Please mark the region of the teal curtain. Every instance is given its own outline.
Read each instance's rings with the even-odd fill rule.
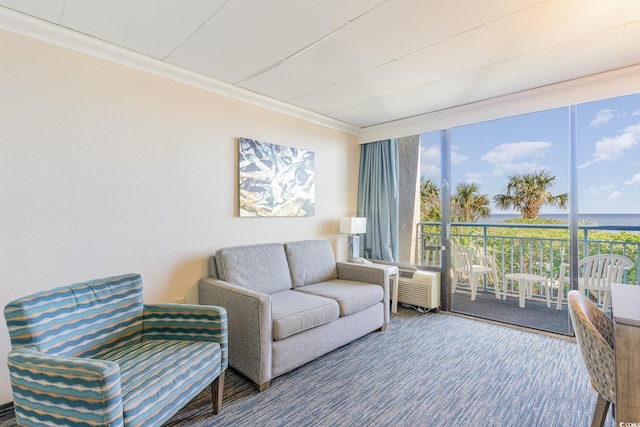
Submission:
[[[361,145],[361,151],[358,196],[358,216],[367,218],[367,230],[364,236],[364,245],[361,243],[361,254],[368,258],[389,261],[398,261],[399,233],[398,161],[397,139],[392,139]]]

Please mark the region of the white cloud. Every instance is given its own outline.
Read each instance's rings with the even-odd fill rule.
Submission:
[[[612,184],[604,184],[599,186],[593,186],[589,187],[587,191],[591,194],[597,196],[606,196],[607,199],[612,200],[621,198],[625,195],[620,191],[616,190],[616,185]],[[603,197],[598,197],[601,199]]]
[[[481,173],[469,173],[465,174],[466,179],[466,183],[471,184],[481,184],[483,180],[482,181],[483,174]]]
[[[590,122],[590,127],[597,127],[601,125],[609,122],[614,116],[616,111],[611,109],[602,109],[604,110],[599,110],[596,114],[595,118]]]
[[[427,148],[421,147],[421,174],[427,178],[433,178],[439,180],[440,176],[440,149],[437,147],[431,147]]]
[[[610,194],[609,195],[609,200],[613,200],[622,198],[622,196],[624,196],[621,191],[617,191],[617,190]]]
[[[634,116],[640,116],[640,109],[636,110],[631,114]]]
[[[552,143],[545,141],[523,141],[512,143],[504,143],[496,147],[491,151],[481,156],[482,160],[487,161],[494,164],[494,175],[503,175],[515,172],[523,173],[534,171],[544,167],[534,161],[530,158],[542,158],[551,147]]]
[[[451,161],[452,165],[458,164],[465,161],[469,159],[469,157],[465,155],[459,154],[458,152],[452,151],[451,154]]]
[[[591,155],[591,159],[583,164],[578,166],[578,168],[585,168],[597,163],[616,160],[623,155],[624,151],[636,146],[640,140],[640,124],[636,124],[628,127],[619,135],[611,138],[606,137],[595,143],[595,152]]]
[[[640,186],[640,173],[636,173],[631,179],[624,182],[624,185],[631,186]]]
[[[439,147],[429,147],[427,148],[421,147],[421,174],[428,178],[440,179],[440,173],[441,153]],[[455,151],[458,147],[452,147],[451,160],[452,165],[458,164],[466,161],[470,158],[468,156]]]

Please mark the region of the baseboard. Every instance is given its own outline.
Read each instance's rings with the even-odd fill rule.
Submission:
[[[4,404],[0,404],[0,419],[3,419],[7,417],[14,417],[14,407],[13,402],[9,402]]]

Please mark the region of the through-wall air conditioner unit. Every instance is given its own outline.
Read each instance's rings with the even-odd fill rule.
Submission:
[[[440,272],[417,270],[415,265],[399,265],[398,298],[398,303],[411,305],[428,309],[437,309],[440,305]],[[390,288],[390,300],[394,299]]]

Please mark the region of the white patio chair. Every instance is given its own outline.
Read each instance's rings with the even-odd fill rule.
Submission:
[[[488,274],[492,274],[494,283],[496,299],[500,299],[500,293],[495,260],[493,256],[481,256],[477,255],[468,248],[457,244],[451,244],[452,252],[453,273],[452,288],[452,293],[455,293],[459,276],[467,276],[471,291],[471,300],[476,300],[478,281],[484,276]]]
[[[604,299],[602,305],[602,310],[606,313],[609,309],[611,297],[610,294],[610,287],[611,283],[622,283],[624,271],[633,267],[633,262],[625,256],[609,254],[602,254],[585,257],[578,262],[578,289],[580,293],[585,294],[585,290],[593,290],[604,294]],[[570,278],[566,276],[568,264],[563,262],[560,267],[558,285],[558,296],[556,309],[561,311],[564,297],[564,284],[569,282]]]

